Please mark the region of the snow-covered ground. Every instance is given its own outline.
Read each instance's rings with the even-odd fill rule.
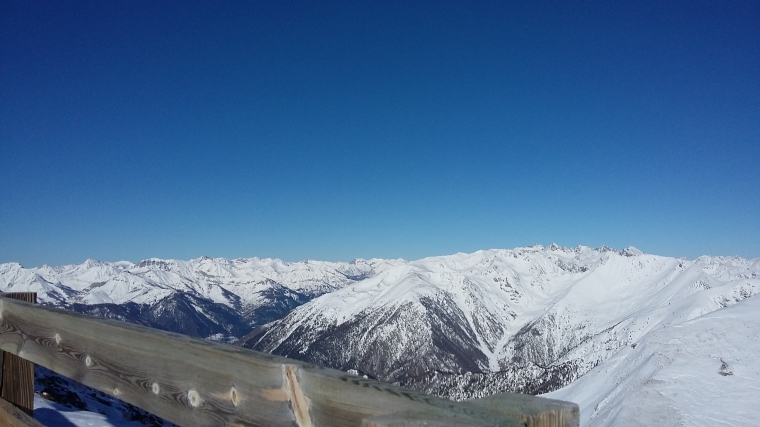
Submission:
[[[626,426],[741,426],[760,425],[760,297],[755,296],[677,325],[666,325],[643,336],[635,343],[619,351],[611,358],[565,388],[545,395],[554,399],[570,400],[579,404],[581,411],[581,425],[585,427]]]
[[[84,386],[71,379],[54,373],[38,365],[35,369],[35,384],[34,417],[43,424],[50,427],[88,427],[92,426],[103,427],[142,427],[146,426],[157,427],[176,427],[175,425],[159,418],[143,410],[133,406],[105,393]]]
[[[34,418],[44,425],[50,427],[144,427],[145,424],[135,421],[129,421],[124,419],[118,411],[112,410],[105,414],[97,413],[84,410],[80,410],[46,400],[35,394],[34,407]]]

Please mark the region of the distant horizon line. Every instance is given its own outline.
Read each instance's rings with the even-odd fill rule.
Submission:
[[[635,250],[645,255],[652,255],[687,260],[694,260],[704,257],[727,258],[750,260],[760,259],[760,257],[748,258],[738,255],[718,255],[704,254],[693,258],[678,256],[671,256],[645,252],[632,245],[619,249],[603,244],[597,247],[585,245],[565,246],[554,243],[547,245],[538,243],[528,246],[519,246],[512,248],[497,248],[481,249],[471,252],[458,252],[439,255],[432,255],[414,259],[408,259],[401,257],[372,257],[368,258],[358,257],[354,258],[349,261],[341,260],[325,260],[313,258],[306,258],[295,261],[287,260],[277,257],[264,257],[256,256],[231,258],[219,256],[202,255],[186,259],[174,258],[149,257],[134,261],[123,259],[112,261],[107,261],[90,257],[79,263],[67,263],[54,265],[46,263],[37,266],[29,267],[23,265],[19,262],[14,261],[0,262],[0,265],[11,264],[17,264],[25,269],[48,267],[59,267],[84,264],[90,261],[109,264],[129,263],[134,265],[138,265],[143,262],[152,260],[169,261],[191,261],[207,259],[215,260],[219,259],[228,261],[247,260],[264,260],[279,261],[285,263],[307,263],[311,261],[327,263],[351,263],[361,260],[365,261],[378,260],[397,260],[411,262],[432,258],[460,255],[472,255],[479,252],[494,251],[511,251],[523,249],[546,248],[552,250],[566,249],[573,250],[584,248],[600,252],[614,252],[618,253],[628,250]]]

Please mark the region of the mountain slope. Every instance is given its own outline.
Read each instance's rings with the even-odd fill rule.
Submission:
[[[468,398],[504,391],[537,393],[553,391],[576,379],[657,328],[681,323],[760,293],[759,260],[706,258],[690,261],[644,254],[632,248],[617,252],[608,248],[565,248],[554,246],[495,250],[426,259],[397,265],[371,278],[315,299],[245,338],[241,345],[346,370],[352,369],[380,379],[453,398]]]
[[[558,399],[571,399],[581,406],[581,424],[588,427],[605,426],[674,425],[697,426],[732,425],[755,425],[760,417],[760,408],[755,403],[760,401],[760,317],[760,297],[752,297],[729,307],[722,308],[683,323],[661,327],[644,336],[634,344],[627,346],[574,383],[547,396]]]

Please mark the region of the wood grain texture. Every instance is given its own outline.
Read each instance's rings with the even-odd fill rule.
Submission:
[[[475,406],[506,415],[517,417],[525,421],[528,427],[575,427],[579,426],[580,417],[578,404],[559,400],[543,398],[539,399],[533,396],[511,393],[504,393],[477,399],[466,401]]]
[[[365,418],[362,423],[362,427],[484,427],[489,425],[483,422],[466,418],[454,416],[444,411],[428,411],[426,412],[404,412],[388,415],[384,415]]]
[[[0,358],[1,373],[0,382],[0,397],[31,416],[33,415],[34,393],[34,364],[13,354],[3,354]],[[0,294],[4,297],[28,302],[33,304],[36,303],[36,293],[29,292],[25,293],[10,293]]]
[[[0,426],[7,427],[45,427],[33,418],[10,403],[0,398]]]
[[[341,372],[285,358],[116,321],[92,317],[0,298],[0,349],[16,354],[23,352],[23,357],[82,383],[110,394],[182,426],[240,426],[357,427],[373,421],[374,417],[403,413],[430,414],[440,420],[455,419],[462,421],[460,425],[514,427],[527,425],[525,420],[467,402],[454,402]],[[542,398],[526,397],[537,400],[531,410],[541,407]]]

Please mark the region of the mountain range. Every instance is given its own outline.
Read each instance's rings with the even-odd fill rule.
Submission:
[[[362,264],[309,261],[289,263],[274,259],[228,259],[203,257],[188,261],[149,259],[134,263],[124,261],[111,263],[88,259],[83,264],[53,267],[45,265],[41,267],[27,269],[16,263],[0,264],[0,290],[5,292],[22,291],[37,292],[40,303],[69,309],[84,313],[121,320],[207,339],[234,341],[256,327],[281,317],[294,308],[322,294],[333,291],[364,278],[371,266]]]
[[[634,248],[537,246],[489,250],[416,260],[357,259],[348,263],[312,261],[291,262],[254,258],[230,260],[204,257],[188,261],[149,259],[136,263],[87,260],[83,264],[55,267],[24,268],[16,263],[0,264],[0,291],[36,291],[40,303],[230,343],[349,371],[449,398],[466,400],[508,390],[533,394],[545,393],[581,403],[582,425],[635,425],[628,401],[644,386],[610,387],[611,378],[601,372],[615,370],[619,382],[635,373],[649,382],[650,365],[644,362],[668,353],[662,337],[687,331],[699,335],[700,328],[719,323],[725,311],[736,324],[758,324],[760,312],[750,309],[760,291],[760,259],[705,256],[692,260],[646,254]],[[715,360],[715,376],[727,382],[737,377],[718,374],[722,365],[758,372],[760,355],[737,361],[728,354]],[[723,334],[728,337],[740,330],[755,344],[760,340],[760,330],[732,327]],[[626,357],[639,358],[639,372],[625,363]],[[674,401],[683,421],[691,413]],[[745,398],[760,397],[758,390],[747,389]],[[605,394],[578,388],[585,383]],[[689,346],[704,354],[709,346]]]

